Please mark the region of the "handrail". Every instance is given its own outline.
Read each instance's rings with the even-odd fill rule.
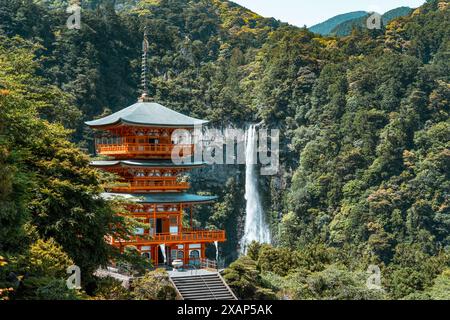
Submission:
[[[132,187],[137,187],[156,186],[189,186],[189,182],[179,182],[175,180],[166,180],[160,181],[147,180],[143,181],[133,181],[128,184]]]
[[[218,266],[216,262],[212,260],[205,258],[201,258],[203,259],[200,259],[201,266],[207,269],[211,269],[218,270]],[[211,264],[211,268],[210,266]]]
[[[207,282],[206,282],[201,274],[198,274],[198,275],[201,279],[203,282],[203,283],[209,291],[214,298],[215,300],[219,300],[211,289],[208,285]]]
[[[102,151],[126,151],[130,152],[135,151],[141,151],[162,152],[171,152],[176,145],[179,149],[185,148],[189,148],[194,149],[194,144],[150,144],[128,143],[114,143],[112,144],[97,144],[96,149],[101,152]]]
[[[150,176],[134,176],[132,177],[132,181],[162,181],[162,180],[166,181],[170,181],[174,180],[177,181],[178,177],[179,176],[160,176],[152,175]],[[127,181],[125,182],[129,182],[131,181]]]
[[[165,180],[160,181],[150,180],[145,180],[133,181],[129,182],[124,186],[110,186],[107,188],[117,191],[123,191],[144,190],[156,190],[167,189],[171,190],[176,189],[188,189],[191,185],[187,182],[180,182],[175,179]]]
[[[193,241],[200,240],[198,241],[206,240],[211,241],[218,240],[220,241],[225,240],[225,230],[219,230],[209,231],[203,230],[205,231],[187,232],[182,232],[178,234],[162,233],[156,234],[152,236],[148,239],[143,239],[142,237],[134,236],[127,240],[117,239],[119,240],[114,239],[114,243],[129,242],[134,242],[138,243],[143,242],[147,243],[151,242],[160,243],[172,242],[181,241]]]
[[[201,267],[202,266],[198,267],[194,265],[190,265],[190,267],[193,267],[196,272],[195,271],[195,276],[200,278],[205,286],[213,297],[214,297],[215,300],[218,300],[216,296],[211,289],[207,284],[205,280],[199,272],[198,274],[198,269],[199,271]]]

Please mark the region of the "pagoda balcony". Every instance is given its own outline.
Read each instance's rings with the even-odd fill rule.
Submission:
[[[172,178],[167,180],[160,180],[156,181],[148,180],[135,180],[123,186],[113,186],[109,188],[114,192],[125,192],[129,193],[138,192],[167,191],[182,191],[186,190],[190,188],[190,184],[187,182],[178,182]]]
[[[172,156],[172,151],[176,146],[181,151],[179,157],[188,157],[194,153],[194,144],[149,144],[129,143],[123,142],[125,143],[107,144],[96,144],[96,148],[97,154],[108,156],[120,157],[124,156],[128,158],[136,157],[157,158],[170,159]]]
[[[141,238],[143,237],[134,236],[127,240],[115,239],[111,240],[111,244],[116,245],[148,245],[171,244],[196,243],[210,243],[215,241],[222,242],[226,241],[226,235],[224,230],[204,230],[190,231],[190,229],[187,229],[182,232],[177,234],[163,233],[154,234],[147,239]]]

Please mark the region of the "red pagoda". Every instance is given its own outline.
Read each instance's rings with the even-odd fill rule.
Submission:
[[[181,260],[185,266],[190,265],[198,266],[201,260],[205,258],[205,244],[226,241],[225,230],[200,230],[192,228],[193,205],[211,203],[217,199],[213,196],[203,196],[187,193],[190,187],[189,183],[183,180],[183,174],[192,169],[202,167],[205,163],[191,163],[175,164],[172,160],[172,150],[176,145],[172,139],[172,133],[178,129],[193,131],[195,126],[203,125],[208,122],[181,114],[152,101],[148,96],[147,83],[147,59],[148,43],[145,34],[143,49],[143,73],[142,78],[143,92],[138,102],[124,109],[106,117],[85,123],[96,131],[96,154],[106,156],[106,160],[94,161],[90,165],[118,175],[121,183],[111,186],[104,195],[105,198],[122,197],[128,200],[127,210],[136,219],[146,224],[148,228],[138,228],[131,239],[108,238],[112,245],[123,249],[128,246],[133,246],[155,266],[163,264],[171,265],[174,260]],[[183,150],[194,152],[194,145],[183,146]],[[182,156],[189,157],[190,153]]]

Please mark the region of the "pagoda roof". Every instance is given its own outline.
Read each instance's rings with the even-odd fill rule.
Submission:
[[[125,124],[139,126],[175,127],[185,128],[186,127],[193,127],[197,125],[202,125],[208,123],[208,121],[194,118],[187,116],[163,106],[160,104],[153,102],[138,102],[130,106],[115,113],[100,119],[85,122],[87,125],[95,128],[99,128],[112,125]]]
[[[173,168],[184,168],[201,167],[207,164],[203,162],[188,162],[181,164],[176,164],[169,160],[166,161],[162,160],[157,161],[149,160],[98,160],[96,161],[92,161],[90,164],[95,167],[114,167],[118,166],[135,167],[153,167],[158,168],[162,167]]]
[[[122,198],[125,200],[129,200],[133,202],[142,203],[159,203],[163,204],[182,203],[209,203],[213,202],[219,198],[216,196],[204,196],[192,194],[184,193],[158,193],[136,194],[114,193],[102,193],[101,196],[104,199],[109,200],[115,198]]]

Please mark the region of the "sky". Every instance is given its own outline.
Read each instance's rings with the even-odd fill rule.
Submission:
[[[339,14],[355,11],[360,11],[377,12],[382,14],[387,11],[402,6],[407,6],[415,8],[423,4],[426,0],[231,0],[265,17],[273,17],[284,22],[301,27],[306,24],[309,27],[313,25],[324,21]]]

